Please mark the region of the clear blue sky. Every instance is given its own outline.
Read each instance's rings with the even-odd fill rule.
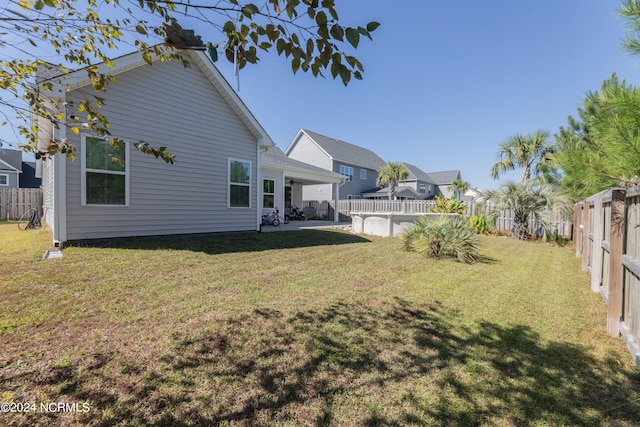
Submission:
[[[353,81],[346,89],[339,80],[319,79],[303,73],[292,76],[288,64],[277,56],[270,58],[263,54],[258,66],[247,67],[240,72],[240,96],[279,147],[285,148],[301,127],[371,149],[387,161],[406,161],[426,171],[460,169],[464,180],[488,190],[500,184],[490,177],[491,166],[495,163],[498,145],[512,135],[545,129],[553,134],[574,115],[588,91],[595,90],[614,72],[634,85],[640,85],[640,57],[632,57],[618,47],[625,32],[624,22],[616,16],[620,0],[542,0],[530,1],[494,0],[482,2],[474,0],[450,1],[417,0],[400,2],[377,0],[337,0],[337,8],[345,25],[357,25],[374,20],[382,23],[371,41],[364,38],[355,54],[365,66],[364,81]],[[216,65],[235,88],[232,65],[222,58]],[[518,180],[519,173],[509,173],[504,179]]]
[[[414,0],[399,2],[380,0],[336,0],[342,25],[362,25],[375,20],[382,24],[373,34],[373,42],[362,37],[359,49],[353,52],[365,66],[364,81],[353,81],[346,89],[339,80],[317,78],[301,72],[292,76],[289,63],[274,53],[262,54],[258,65],[249,65],[240,72],[240,96],[279,147],[285,148],[301,127],[371,149],[387,161],[406,161],[427,171],[459,169],[464,180],[486,189],[494,188],[500,183],[490,178],[490,168],[495,163],[498,145],[512,135],[545,129],[553,134],[566,123],[568,115],[575,115],[587,91],[597,90],[613,71],[633,85],[640,86],[640,57],[632,57],[619,48],[625,29],[623,21],[615,15],[622,0],[493,0],[482,2],[475,0],[448,1]],[[193,28],[205,41],[220,42],[221,35],[201,22],[180,21],[185,28]],[[236,83],[232,65],[222,56],[216,65],[235,89]],[[16,141],[4,127],[0,135],[4,140]],[[503,179],[518,180],[518,173],[509,173]]]

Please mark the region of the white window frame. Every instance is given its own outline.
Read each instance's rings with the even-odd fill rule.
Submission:
[[[0,178],[3,177],[5,178],[5,182],[4,183],[0,182],[0,186],[9,186],[9,175],[7,174],[0,174]]]
[[[86,147],[86,138],[93,138],[108,141],[108,139],[103,137],[86,134],[81,134],[81,206],[86,207],[101,207],[118,208],[129,207],[130,203],[130,157],[129,142],[123,140],[125,156],[125,171],[112,171],[97,169],[87,168],[86,161],[86,156],[87,152]],[[104,174],[125,175],[125,204],[101,204],[87,203],[86,196],[87,185],[86,180],[86,176],[87,172],[100,173]]]
[[[227,203],[227,207],[231,209],[250,209],[252,206],[252,199],[251,195],[252,189],[251,182],[252,184],[252,173],[253,165],[251,161],[242,159],[234,158],[228,158],[227,167],[228,165],[227,188],[228,192]],[[236,162],[245,163],[249,165],[249,183],[231,182],[231,166],[232,162]],[[231,206],[231,184],[239,186],[244,186],[248,187],[249,194],[248,195],[248,206]]]
[[[425,184],[419,184],[418,191],[418,192],[422,194],[426,194],[427,190],[427,185]]]
[[[366,180],[367,178],[367,170],[365,169],[361,169],[360,172],[360,179],[362,180]]]
[[[340,174],[341,174],[346,177],[345,181],[352,182],[353,182],[354,172],[354,168],[349,166],[344,165],[340,164]]]
[[[267,178],[263,178],[263,193],[262,208],[274,209],[275,207],[275,185],[276,181],[273,179]],[[266,181],[270,181],[273,182],[273,193],[268,192],[264,191],[264,185]],[[264,197],[267,196],[272,196],[273,198],[273,206],[265,206],[264,201]]]

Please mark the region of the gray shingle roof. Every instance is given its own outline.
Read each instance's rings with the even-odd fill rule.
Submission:
[[[22,151],[16,150],[2,149],[0,152],[0,158],[4,163],[0,162],[0,170],[22,171]]]
[[[317,143],[334,161],[340,161],[354,165],[374,170],[378,169],[387,163],[371,150],[351,144],[347,142],[332,138],[327,137],[311,131],[303,129],[303,131]]]
[[[409,173],[408,177],[406,181],[414,181],[414,180],[428,183],[433,184],[437,184],[428,174],[424,172],[419,168],[413,165],[409,164],[405,162],[401,162],[405,167]]]
[[[431,178],[433,182],[434,182],[438,185],[450,184],[457,179],[460,179],[460,170],[453,170],[449,171],[429,172],[428,174]]]

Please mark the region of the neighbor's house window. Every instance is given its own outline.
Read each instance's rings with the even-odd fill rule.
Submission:
[[[360,172],[360,179],[362,180],[366,180],[367,173],[366,169],[361,169]]]
[[[7,174],[0,174],[0,186],[8,186],[9,184],[9,178]]]
[[[111,144],[105,139],[83,135],[82,142],[82,182],[83,192],[82,199],[83,205],[105,205],[128,206],[129,163],[127,153],[129,143],[122,141],[117,144]]]
[[[347,177],[346,181],[353,181],[354,172],[354,168],[352,167],[347,166],[343,165],[340,165],[340,174],[341,174]]]
[[[419,184],[419,193],[426,193],[426,184]]]
[[[251,169],[251,162],[229,159],[229,207],[250,207],[250,191]]]
[[[274,199],[275,201],[275,180],[265,179],[263,181],[263,208],[274,208],[275,206]]]

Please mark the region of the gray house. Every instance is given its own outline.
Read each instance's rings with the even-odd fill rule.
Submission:
[[[0,188],[39,188],[41,185],[41,179],[36,177],[35,162],[26,162],[22,161],[22,156],[23,152],[19,150],[0,149]]]
[[[439,194],[442,194],[445,198],[449,198],[454,192],[451,188],[451,186],[455,180],[461,179],[461,174],[459,170],[453,170],[449,171],[430,172],[428,173],[429,177],[434,181],[437,186]]]
[[[314,200],[325,201],[338,199],[360,198],[363,193],[376,186],[377,170],[387,163],[372,151],[340,140],[324,136],[301,128],[285,151],[288,157],[320,168],[338,173],[345,177],[345,181],[340,187],[337,195],[335,186],[326,184],[320,185],[308,185],[303,188],[303,200]]]
[[[181,51],[182,56],[191,64],[187,69],[180,62],[153,60],[153,65],[147,64],[137,52],[117,58],[112,69],[100,64],[102,71],[116,77],[118,83],[109,85],[108,90],[98,95],[106,100],[101,111],[109,118],[111,135],[126,141],[122,147],[112,147],[103,138],[87,133],[75,135],[64,126],[55,128],[48,123],[39,123],[41,130],[40,146],[42,150],[54,139],[65,138],[77,148],[76,161],[70,161],[60,154],[42,162],[45,220],[52,227],[54,244],[76,240],[122,237],[259,230],[262,212],[263,192],[261,152],[274,145],[269,136],[203,52]],[[65,113],[67,103],[89,97],[95,93],[84,69],[47,78],[55,86],[47,100],[52,111]],[[176,155],[176,164],[170,164],[139,152],[133,145],[139,141],[147,141]],[[114,156],[121,161],[115,163],[110,160]]]
[[[22,151],[3,149],[0,152],[0,188],[19,188],[19,178],[22,171]]]
[[[417,199],[429,199],[434,197],[438,192],[438,187],[436,183],[429,174],[426,173],[416,166],[403,162],[403,164],[408,172],[407,179],[400,184],[403,186],[407,186],[413,189],[418,195]]]

